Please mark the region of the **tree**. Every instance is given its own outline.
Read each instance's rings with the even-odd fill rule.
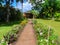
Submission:
[[[41,16],[45,17],[49,17],[54,18],[55,13],[58,9],[59,10],[60,7],[58,2],[60,1],[54,0],[44,0],[46,1],[38,0],[31,0],[30,2],[32,3],[33,7],[33,9],[38,10],[40,13],[40,18]],[[42,3],[43,2],[45,3]]]
[[[12,4],[14,0],[1,0],[0,2],[6,3],[5,4],[7,14],[6,21],[7,22],[9,22],[10,10],[11,9],[9,9],[11,4]]]
[[[34,18],[37,18],[39,14],[40,13],[36,10],[31,10],[30,12],[33,14]]]
[[[44,16],[42,17],[47,17],[45,16],[49,17],[49,16],[53,18],[54,18],[54,15],[57,9],[57,1],[55,0],[46,0],[44,1],[46,2],[42,3],[38,1],[38,3],[33,3],[35,4],[34,9],[38,10],[40,13],[40,15]]]
[[[11,4],[13,4],[14,0],[0,0],[0,3],[3,3],[1,2],[5,3],[6,13],[6,22],[9,22],[9,18],[11,14],[10,11]],[[17,2],[21,1],[19,2],[23,3],[23,0],[16,0],[16,2]],[[22,3],[22,5],[23,5],[23,4]]]
[[[60,0],[55,1],[57,2],[57,6],[55,7],[57,7],[57,11],[60,12]]]

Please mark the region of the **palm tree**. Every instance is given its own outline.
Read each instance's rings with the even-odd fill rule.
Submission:
[[[3,2],[5,3],[5,6],[7,14],[6,18],[6,22],[9,22],[10,12],[10,6],[14,1],[14,0],[0,0],[0,3]],[[15,1],[17,2],[21,1],[20,2],[22,3],[22,9],[23,7],[23,0],[17,0]]]
[[[15,0],[5,0],[4,2],[6,3],[7,13],[6,22],[9,22],[10,12],[10,6],[13,2]]]
[[[6,13],[6,22],[9,22],[10,12],[10,5],[15,1],[13,0],[0,0],[0,4],[1,2],[5,3]],[[22,10],[23,8],[23,0],[16,0],[16,4],[17,3],[20,1],[22,4]]]
[[[10,6],[13,2],[15,0],[0,0],[0,4],[1,2],[5,3],[6,13],[7,14],[6,18],[6,22],[9,22],[10,12]]]

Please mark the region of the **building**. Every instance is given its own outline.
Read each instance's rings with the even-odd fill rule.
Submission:
[[[27,12],[23,13],[23,16],[26,18],[33,18],[33,14],[29,12],[25,13]]]

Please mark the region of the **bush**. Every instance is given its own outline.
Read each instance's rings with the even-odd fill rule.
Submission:
[[[15,29],[12,30],[6,34],[4,36],[5,41],[9,42],[7,43],[11,43],[16,40],[17,40],[17,35],[18,37],[17,32],[20,30],[13,30]]]
[[[7,42],[3,39],[0,43],[0,45],[7,45]]]
[[[9,13],[10,13],[9,19],[9,23],[11,21],[15,21],[22,20],[23,19],[22,12],[19,10],[12,7],[9,7],[10,11]],[[7,18],[7,8],[2,6],[2,8],[0,5],[0,22],[6,22]]]
[[[60,17],[60,13],[58,13],[56,11],[55,17],[57,21]]]
[[[36,32],[37,37],[38,45],[48,45],[46,44],[51,45],[57,45],[57,37],[58,36],[54,35],[54,29],[50,27],[48,27],[48,26],[41,23],[35,20],[36,23],[34,24],[34,28]]]
[[[27,20],[23,20],[25,21],[22,21],[20,25],[25,26],[25,25],[27,22]]]
[[[18,32],[20,32],[21,33],[23,28],[27,22],[27,20],[25,20],[21,22],[20,25],[14,25],[12,30],[4,35],[5,42],[6,40],[8,43],[9,44],[17,40],[18,36]],[[23,25],[22,26],[22,24],[23,24]]]
[[[39,12],[36,10],[32,10],[30,11],[34,16],[34,18],[37,18],[39,16]]]

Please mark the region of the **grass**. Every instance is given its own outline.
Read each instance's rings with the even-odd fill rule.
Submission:
[[[37,21],[47,25],[53,27],[55,32],[53,32],[57,35],[59,40],[60,40],[60,21],[49,20],[45,19],[37,19]]]
[[[0,26],[0,41],[2,39],[4,34],[5,34],[9,31],[11,30],[12,26]]]
[[[11,22],[7,24],[8,23],[1,23],[0,26],[0,40],[4,39],[3,38],[3,35],[10,31],[12,28],[14,26],[20,23],[20,21],[14,21],[16,22]]]

